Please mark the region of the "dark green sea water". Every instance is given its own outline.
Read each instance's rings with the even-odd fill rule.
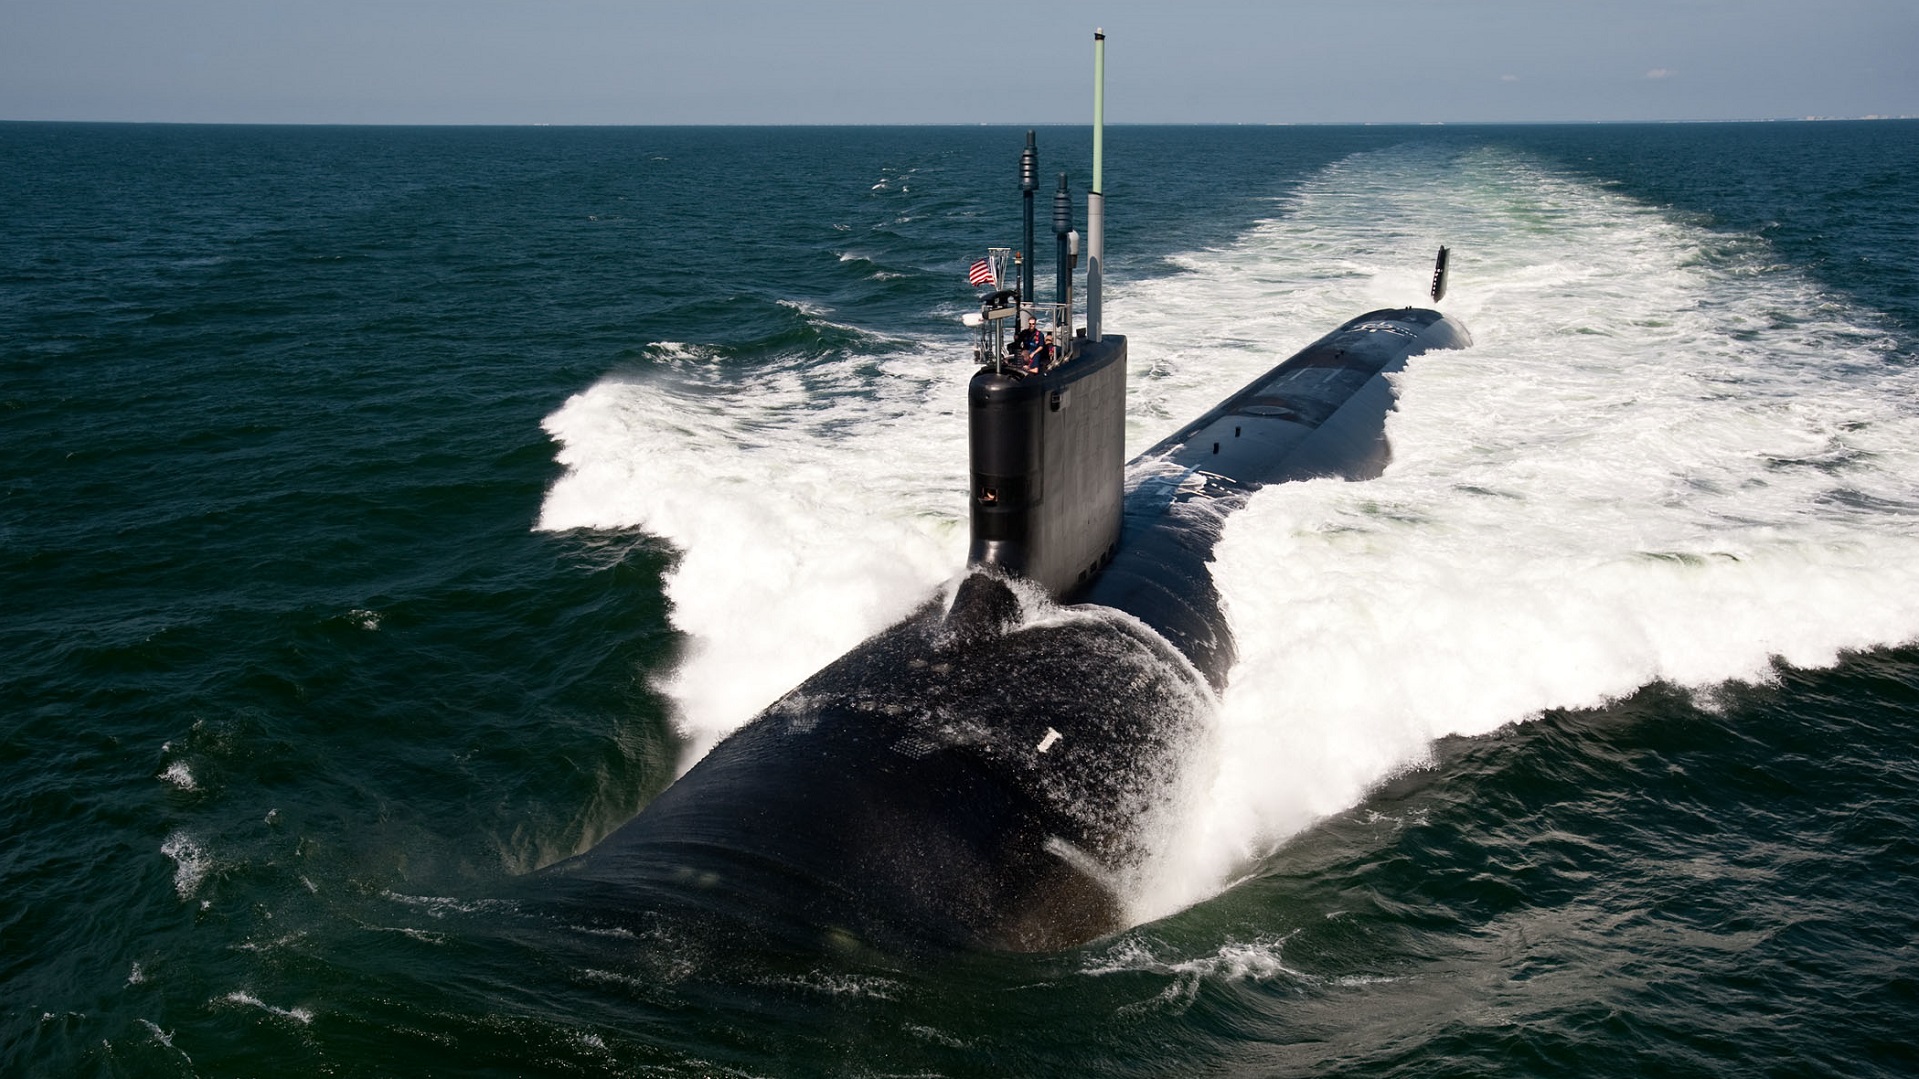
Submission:
[[[1451,312],[1473,329],[1475,349],[1417,361],[1402,379],[1393,468],[1377,482],[1265,493],[1228,528],[1217,572],[1243,656],[1141,925],[1066,955],[717,961],[682,940],[584,932],[507,895],[515,878],[582,849],[626,820],[713,739],[950,576],[962,558],[966,267],[989,244],[1017,243],[1016,129],[369,129],[0,124],[0,1072],[9,1075],[1410,1075],[1898,1076],[1919,1065],[1919,178],[1919,123],[1447,128],[1125,128],[1108,132],[1109,328],[1132,337],[1132,439],[1140,449],[1322,332],[1367,308],[1417,302],[1434,244],[1454,246]],[[1042,171],[1087,175],[1087,131],[1041,129]]]

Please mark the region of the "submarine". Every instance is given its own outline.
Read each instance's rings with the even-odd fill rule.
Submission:
[[[1065,174],[1053,196],[1054,290],[1043,302],[1034,289],[1034,204],[1040,176],[1033,132],[1020,156],[1024,247],[991,248],[970,274],[981,295],[967,398],[970,537],[965,570],[908,616],[827,665],[726,738],[635,816],[589,850],[536,872],[541,887],[622,928],[694,927],[715,941],[802,952],[861,949],[892,955],[939,949],[1039,952],[1069,949],[1128,927],[1128,901],[1149,869],[1234,662],[1234,646],[1208,566],[1224,520],[1264,485],[1324,477],[1361,480],[1379,475],[1391,457],[1384,426],[1395,396],[1388,377],[1421,352],[1469,346],[1466,328],[1431,308],[1379,309],[1348,320],[1128,462],[1124,456],[1127,338],[1103,331],[1103,34],[1096,34],[1093,145],[1083,306],[1072,296],[1079,246]],[[1446,288],[1446,250],[1441,248],[1430,294],[1436,303]]]

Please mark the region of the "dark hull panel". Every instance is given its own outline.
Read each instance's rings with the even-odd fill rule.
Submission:
[[[1462,326],[1432,310],[1392,308],[1358,316],[1297,353],[1139,456],[1132,464],[1163,461],[1185,471],[1199,471],[1249,487],[1325,476],[1354,480],[1377,477],[1391,458],[1384,434],[1385,415],[1393,406],[1393,392],[1382,376],[1401,370],[1408,358],[1429,350],[1465,348],[1472,342]]]
[[[1069,600],[1126,610],[1157,630],[1185,654],[1216,688],[1222,688],[1235,656],[1208,567],[1224,518],[1242,505],[1249,493],[1267,484],[1326,477],[1360,481],[1378,476],[1391,458],[1384,427],[1395,397],[1386,376],[1403,369],[1406,359],[1429,350],[1468,347],[1471,339],[1459,323],[1427,309],[1380,310],[1357,317],[1310,345],[1134,459],[1128,466],[1121,539],[1116,558],[1091,584],[1068,595]]]

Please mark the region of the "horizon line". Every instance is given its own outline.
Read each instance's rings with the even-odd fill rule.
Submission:
[[[0,117],[0,124],[83,124],[128,126],[442,128],[840,128],[852,127],[931,128],[1047,128],[1091,126],[1085,121],[682,121],[671,122],[467,121],[165,120],[67,119]],[[1744,124],[1906,121],[1919,120],[1919,115],[1867,114],[1855,116],[1798,116],[1670,119],[1432,120],[1264,121],[1151,121],[1107,122],[1107,127],[1477,127]]]

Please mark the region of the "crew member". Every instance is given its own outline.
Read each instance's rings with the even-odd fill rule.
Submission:
[[[1048,349],[1044,335],[1037,328],[1031,315],[1023,313],[1020,317],[1020,328],[1014,339],[1014,352],[1017,365],[1029,372],[1038,372],[1043,366]]]

